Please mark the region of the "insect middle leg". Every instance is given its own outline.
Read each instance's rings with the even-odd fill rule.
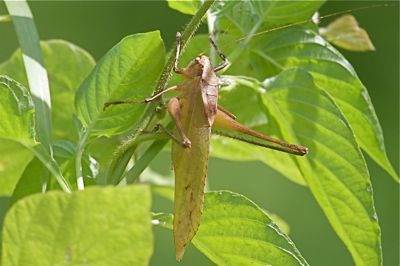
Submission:
[[[181,143],[184,147],[189,148],[191,147],[191,142],[184,132],[183,126],[181,121],[180,112],[180,104],[179,99],[178,97],[174,97],[169,100],[168,105],[168,111],[174,121],[179,134],[182,139],[182,143]]]

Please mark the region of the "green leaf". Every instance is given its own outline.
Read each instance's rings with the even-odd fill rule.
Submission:
[[[226,191],[218,191],[205,193],[204,211],[201,224],[197,233],[192,242],[201,251],[216,264],[222,265],[308,265],[297,249],[294,244],[276,225],[268,216],[265,212],[254,203],[242,195]],[[164,227],[172,228],[172,215],[160,214],[154,216],[153,224],[158,224]]]
[[[75,91],[95,65],[94,59],[83,49],[73,44],[63,40],[50,40],[41,42],[41,48],[43,55],[45,65],[48,72],[51,92],[52,112],[53,138],[58,139],[66,139],[73,140],[77,139],[77,133],[76,126],[73,122],[74,104]],[[21,52],[18,48],[9,59],[0,65],[0,72],[12,77],[19,81],[27,87],[28,84],[22,60]]]
[[[11,22],[11,16],[7,15],[0,15],[0,23],[9,22]]]
[[[174,0],[167,0],[168,4],[168,6],[172,9],[174,9],[184,14],[193,15],[194,15],[199,8],[201,4],[201,1],[189,0],[178,0],[180,1]]]
[[[4,155],[0,157],[0,195],[11,195],[18,181],[26,166],[31,160],[33,157],[32,153],[26,149],[20,144],[16,142],[3,139],[0,139],[0,154]]]
[[[39,193],[43,191],[47,184],[50,176],[50,173],[38,159],[34,158],[35,159],[31,160],[24,170],[16,185],[12,195],[10,199],[10,206],[22,198],[23,198],[32,194]]]
[[[17,142],[34,153],[53,174],[56,178],[62,188],[66,191],[70,191],[68,184],[66,182],[62,176],[58,166],[46,146],[41,143],[37,144],[34,139],[35,135],[34,118],[34,107],[33,102],[29,93],[22,85],[11,79],[6,76],[0,75],[0,99],[1,97],[0,113],[4,114],[3,120],[0,126],[0,138]]]
[[[238,34],[247,35],[279,25],[303,21],[310,18],[319,8],[326,1],[263,1],[252,0],[248,1],[226,1],[214,8],[214,12],[218,13],[218,23],[221,30],[229,29],[229,34]],[[247,37],[252,38],[252,36]]]
[[[306,28],[298,27],[293,27],[284,31],[255,39],[249,49],[252,56],[262,69],[269,69],[278,73],[284,69],[299,68],[305,69],[313,75],[316,85],[324,90],[332,96],[334,100],[346,117],[354,131],[358,144],[381,166],[398,181],[398,177],[387,158],[384,146],[382,130],[367,91],[358,78],[354,70],[350,64],[340,53],[321,37]]]
[[[27,89],[23,85],[4,75],[0,75],[0,112],[2,115],[2,120],[0,124],[0,138],[3,138],[16,141],[27,145],[35,143],[34,139],[35,135],[34,126],[34,107],[32,99]]]
[[[346,49],[350,51],[362,52],[367,51],[371,51],[376,50],[370,39],[367,32],[363,28],[359,27],[357,20],[351,15],[347,14],[342,16],[338,18],[334,21],[329,24],[326,28],[319,28],[319,33],[326,39],[330,42],[339,47]]]
[[[2,265],[76,265],[89,263],[93,265],[148,265],[152,251],[153,241],[151,227],[150,204],[150,192],[147,186],[130,186],[122,188],[106,187],[101,188],[97,187],[89,188],[84,191],[71,194],[55,192],[27,197],[15,203],[6,216],[4,223],[2,250]]]
[[[274,118],[265,114],[265,108],[261,99],[257,81],[253,79],[249,79],[245,77],[233,77],[224,76],[221,78],[231,84],[231,86],[222,88],[220,93],[219,104],[237,116],[238,121],[254,129],[265,133],[276,138],[283,139],[279,132],[279,128]],[[295,162],[294,157],[278,151],[270,150],[257,146],[236,140],[220,136],[213,136],[211,150],[211,155],[229,160],[237,160],[241,161],[258,160],[262,162],[281,173],[294,182],[301,185],[305,185],[305,182]],[[255,83],[257,87],[253,88],[244,85],[248,83]],[[240,136],[240,133],[235,132],[235,135]]]
[[[352,255],[356,265],[381,265],[381,252],[380,231],[373,201],[371,183],[366,165],[349,123],[331,97],[323,90],[318,89],[313,82],[313,77],[305,71],[288,70],[283,72],[278,76],[264,82],[267,92],[262,95],[263,102],[270,112],[279,122],[284,138],[290,142],[301,143],[309,148],[309,154],[304,157],[296,157],[300,169],[311,191],[321,207],[335,231],[347,247]]]
[[[137,104],[113,106],[108,107],[105,111],[103,109],[106,102],[118,100],[127,100],[140,101],[152,94],[153,89],[164,63],[165,52],[162,40],[158,31],[153,32],[137,34],[126,37],[109,51],[97,64],[95,68],[81,86],[77,92],[75,100],[76,111],[79,118],[86,129],[93,135],[109,135],[123,132],[123,131],[132,127],[141,115],[145,109],[145,104]]]

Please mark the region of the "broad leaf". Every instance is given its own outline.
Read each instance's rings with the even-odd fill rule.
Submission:
[[[225,108],[237,116],[238,121],[258,131],[260,131],[279,139],[284,139],[279,132],[279,128],[274,118],[266,115],[264,106],[260,96],[260,92],[259,88],[251,88],[240,84],[252,83],[259,84],[256,80],[243,77],[221,77],[225,80],[231,83],[231,86],[222,88],[220,95],[220,99],[219,103]],[[299,171],[294,159],[294,155],[290,155],[274,150],[270,150],[233,139],[219,136],[214,136],[211,148],[211,155],[230,160],[239,160],[243,161],[252,160],[258,160],[262,162],[281,173],[292,181],[305,186],[304,179]],[[235,132],[235,135],[241,137],[241,134]]]
[[[95,63],[93,59],[86,51],[75,45],[66,41],[60,40],[41,41],[41,47],[46,68],[49,78],[51,94],[52,110],[53,137],[57,139],[68,139],[73,140],[77,138],[77,130],[73,120],[75,91],[93,67]],[[20,50],[18,49],[9,59],[0,65],[0,72],[15,78],[27,87],[28,84],[23,64]]]
[[[122,188],[107,187],[99,188],[89,188],[84,191],[71,194],[56,192],[31,196],[18,201],[9,211],[4,221],[2,251],[2,265],[76,265],[89,263],[95,265],[148,265],[152,251],[153,243],[151,228],[150,203],[150,193],[148,187],[142,186],[131,186]]]
[[[283,136],[289,141],[302,143],[309,148],[309,154],[304,157],[296,157],[300,169],[311,191],[325,213],[331,225],[350,251],[357,265],[379,265],[382,259],[381,254],[380,231],[373,202],[371,182],[365,162],[350,126],[340,110],[331,97],[324,90],[319,90],[313,82],[312,76],[303,71],[288,70],[283,72],[278,76],[264,82],[267,92],[262,95],[262,100],[272,116],[279,122]]]
[[[324,28],[323,27],[319,28],[319,33],[330,42],[339,47],[352,51],[356,51],[360,52],[367,51],[371,51],[376,50],[370,39],[367,32],[362,28],[358,24],[357,20],[351,15],[345,15],[340,17],[334,21]]]
[[[264,30],[269,27],[290,23],[294,23],[308,19],[314,14],[325,1],[264,1],[250,0],[248,1],[222,1],[221,5],[216,5],[214,10],[218,15],[217,27],[222,30],[227,30],[231,33],[239,30],[242,35],[255,33],[259,31]]]
[[[259,63],[268,69],[274,68],[277,71],[299,67],[307,70],[313,75],[316,85],[330,94],[343,112],[353,129],[358,143],[373,159],[394,177],[398,178],[386,156],[383,139],[382,131],[378,120],[366,89],[359,80],[354,70],[346,59],[322,38],[308,29],[295,27],[287,30],[283,32],[272,34],[265,38],[258,38],[254,43],[250,50]]]
[[[218,191],[205,193],[204,212],[202,218],[202,222],[196,235],[192,242],[200,250],[215,263],[221,265],[308,265],[297,249],[294,244],[276,225],[268,216],[265,212],[254,203],[242,195],[226,191]],[[154,217],[153,223],[172,229],[172,215],[160,214]]]
[[[194,15],[201,4],[201,1],[189,0],[178,0],[180,1],[174,0],[168,0],[168,6],[172,9],[174,9],[180,12],[185,14]]]
[[[0,138],[3,138],[16,141],[27,145],[34,144],[35,131],[34,130],[34,107],[32,99],[27,89],[23,85],[4,75],[0,75],[0,112],[2,115],[2,120],[0,124]]]
[[[221,34],[221,42],[226,53],[233,63],[228,72],[230,74],[251,76],[261,80],[275,75],[286,69],[295,68],[303,68],[307,70],[314,76],[316,84],[330,94],[343,112],[353,129],[358,143],[373,159],[398,181],[398,176],[388,160],[385,151],[382,131],[367,91],[358,78],[353,68],[347,60],[325,40],[314,32],[315,27],[289,26],[270,32],[262,32],[274,28],[263,20],[264,16],[256,4],[250,2],[230,3],[232,8],[221,8],[221,17],[217,24],[217,29],[222,32],[226,30],[228,34]],[[267,5],[271,10],[265,9],[265,14],[282,14],[281,23],[297,22],[309,19],[321,3],[315,2],[298,2],[260,1],[261,5]],[[291,11],[297,19],[291,21]],[[245,36],[239,44],[237,40],[243,36]],[[301,5],[308,5],[304,10]],[[273,17],[268,21],[273,21]],[[252,33],[261,33],[256,35]]]
[[[135,104],[114,106],[110,106],[104,111],[104,104],[109,101],[124,100],[141,101],[152,94],[153,88],[163,66],[165,54],[164,47],[159,32],[152,32],[132,35],[124,38],[121,42],[116,45],[99,61],[94,69],[88,77],[82,84],[76,94],[75,103],[77,114],[83,125],[91,135],[109,135],[123,132],[125,130],[132,127],[145,109],[145,104]]]
[[[0,113],[4,113],[4,119],[0,126],[0,139],[12,140],[20,144],[25,148],[29,149],[50,170],[56,178],[62,188],[66,191],[70,191],[69,187],[62,175],[57,164],[47,148],[44,144],[35,142],[34,138],[36,132],[34,126],[34,108],[32,99],[29,93],[24,86],[11,79],[6,76],[0,75],[0,96],[1,100],[0,105]]]
[[[47,187],[50,177],[50,172],[44,166],[37,158],[33,158],[25,168],[23,172],[16,185],[10,200],[10,206],[22,198],[28,196],[32,194],[39,193],[48,189]]]
[[[0,161],[0,195],[12,195],[14,188],[18,181],[25,168],[25,166],[29,163],[33,156],[29,150],[23,148],[19,143],[12,141],[1,139],[0,142],[0,154],[2,154]]]

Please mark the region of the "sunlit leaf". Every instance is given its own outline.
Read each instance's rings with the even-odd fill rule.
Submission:
[[[58,139],[68,139],[73,140],[77,138],[77,129],[73,122],[74,104],[75,91],[93,67],[95,63],[92,57],[83,49],[73,44],[63,40],[50,40],[41,42],[41,47],[45,64],[49,77],[51,95],[52,109],[53,138]],[[20,50],[18,48],[9,59],[0,65],[0,72],[10,76],[27,86],[28,84],[23,64]]]
[[[168,0],[168,6],[172,9],[174,9],[180,12],[185,14],[194,15],[199,7],[200,7],[201,1],[191,0]]]
[[[0,141],[0,154],[4,155],[0,159],[0,195],[11,195],[13,191],[15,186],[24,170],[26,165],[29,163],[33,156],[31,152],[23,148],[22,145],[14,141],[2,139]]]
[[[86,129],[93,135],[107,135],[119,133],[133,126],[145,109],[145,104],[138,104],[111,106],[104,110],[104,104],[109,101],[124,100],[140,101],[152,94],[153,88],[163,66],[165,54],[164,47],[159,32],[153,32],[137,34],[125,37],[121,42],[116,45],[99,61],[94,69],[78,90],[76,96],[75,103],[77,115]]]
[[[259,90],[235,83],[234,77],[225,77],[228,81],[233,83],[231,87],[222,88],[220,95],[220,99],[219,103],[225,108],[237,116],[237,121],[246,125],[256,130],[267,134],[274,137],[282,139],[282,135],[280,135],[275,119],[267,116],[261,99]],[[298,169],[293,156],[278,151],[270,150],[233,139],[220,136],[213,136],[213,140],[211,148],[211,155],[229,160],[247,161],[252,160],[258,160],[270,166],[294,182],[305,185],[304,179]],[[235,79],[241,79],[244,83],[245,81],[259,83],[253,79],[245,80],[245,77],[236,77]],[[240,136],[239,132],[234,134]]]
[[[14,204],[7,214],[4,223],[2,249],[2,265],[76,265],[89,263],[93,265],[148,265],[153,247],[153,239],[151,230],[150,201],[150,192],[147,186],[130,186],[122,188],[106,187],[89,188],[82,192],[70,194],[59,192],[51,192],[27,197]]]
[[[263,102],[268,110],[279,122],[282,133],[286,140],[293,142],[298,141],[309,148],[309,154],[304,157],[296,157],[300,169],[311,191],[328,218],[333,228],[352,254],[354,260],[357,265],[379,265],[382,259],[381,252],[380,231],[373,202],[371,183],[364,159],[355,138],[351,127],[334,101],[325,91],[319,90],[313,82],[312,76],[303,71],[288,70],[265,82],[267,92],[262,95]]]
[[[313,75],[316,85],[324,90],[331,95],[349,122],[354,131],[358,143],[373,159],[395,178],[399,179],[387,158],[384,145],[382,130],[367,91],[358,78],[354,70],[348,61],[335,49],[321,37],[315,34],[314,32],[302,27],[293,27],[284,31],[257,38],[250,47],[251,54],[258,67],[268,69],[272,72],[278,73],[283,70],[294,68],[301,68],[308,71]],[[259,76],[267,77],[266,74],[258,73]]]
[[[339,47],[352,51],[369,51],[376,50],[370,39],[367,32],[363,28],[359,27],[358,23],[355,18],[351,15],[345,15],[340,17],[331,23],[326,27],[319,28],[319,33],[330,42]]]
[[[204,211],[202,218],[202,222],[196,235],[192,243],[217,265],[308,265],[297,249],[294,244],[276,225],[268,216],[265,212],[254,203],[242,195],[226,191],[206,192]],[[153,218],[153,224],[161,226],[172,229],[172,215],[164,214],[156,214]]]
[[[43,191],[47,188],[46,185],[49,181],[50,173],[44,166],[37,158],[33,158],[25,168],[23,172],[16,185],[10,200],[10,206],[22,198],[32,194],[39,193]]]
[[[27,89],[23,85],[4,75],[0,75],[0,112],[2,115],[2,120],[0,124],[0,138],[12,140],[29,145],[35,143],[34,139],[35,135],[34,126],[34,107],[32,99]]]

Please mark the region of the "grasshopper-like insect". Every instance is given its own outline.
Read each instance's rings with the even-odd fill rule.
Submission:
[[[217,104],[218,98],[219,80],[215,73],[230,64],[210,36],[210,41],[220,57],[223,61],[220,65],[213,67],[209,58],[204,55],[197,56],[187,67],[182,69],[178,67],[180,52],[180,32],[176,34],[177,45],[175,62],[173,69],[175,73],[183,75],[186,79],[182,85],[176,85],[159,92],[143,101],[145,103],[151,102],[167,92],[177,90],[179,95],[168,100],[168,111],[176,125],[176,133],[168,133],[174,141],[172,145],[172,160],[175,177],[174,221],[173,227],[177,261],[182,259],[185,249],[196,233],[200,224],[201,215],[203,209],[204,189],[207,170],[211,136],[211,129],[213,125],[249,135],[256,138],[273,143],[278,145],[268,145],[251,141],[251,143],[297,155],[305,155],[309,150],[305,147],[287,143],[255,131],[237,122],[235,116]],[[113,104],[132,103],[127,101],[106,102],[106,106]],[[243,137],[236,139],[246,141]],[[226,136],[233,137],[231,134]]]

